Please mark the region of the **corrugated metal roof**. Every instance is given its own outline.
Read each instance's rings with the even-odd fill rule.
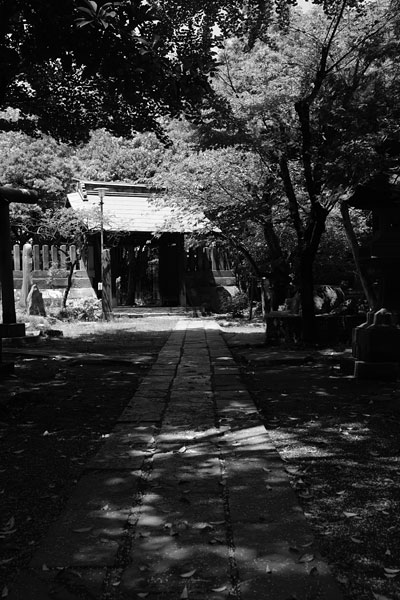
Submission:
[[[189,224],[189,219],[182,221],[178,216],[174,217],[174,210],[157,198],[157,190],[138,185],[109,182],[79,181],[76,192],[68,194],[68,201],[72,209],[86,215],[91,229],[100,228],[100,202],[98,188],[105,188],[103,203],[103,226],[105,230],[114,231],[162,232],[167,231],[187,232],[193,230],[193,224]]]

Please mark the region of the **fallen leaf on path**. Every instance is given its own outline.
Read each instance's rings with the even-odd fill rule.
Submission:
[[[217,592],[222,592],[226,590],[227,588],[227,586],[225,585],[223,586],[221,586],[217,588],[212,588],[211,591],[215,592],[219,593]]]
[[[150,532],[140,532],[139,535],[139,537],[144,538],[150,537]]]
[[[7,586],[3,586],[5,587],[3,588],[1,597],[4,598],[8,597],[9,593],[8,588]]]
[[[292,475],[295,475],[300,473],[300,469],[297,467],[293,467],[287,466],[289,467],[285,467],[286,472],[287,472]]]
[[[299,557],[298,562],[303,563],[307,563],[313,561],[315,558],[316,557],[312,554],[306,553]]]
[[[209,529],[213,529],[213,527],[210,523],[206,522],[201,522],[199,523],[195,523],[197,524],[193,525],[193,529],[202,530]]]
[[[213,537],[215,538],[210,539],[208,543],[212,545],[219,544],[224,544],[224,540],[221,538]]]
[[[390,600],[392,599],[388,597],[380,594],[377,594],[373,592],[373,597],[374,595],[375,600]]]
[[[71,530],[74,532],[79,533],[83,533],[91,531],[94,528],[91,526],[89,527],[78,528]]]
[[[2,531],[5,532],[14,529],[15,525],[15,518],[12,516],[6,523]]]
[[[358,516],[358,514],[357,513],[349,512],[345,512],[344,510],[343,514],[348,518],[353,518]]]
[[[398,568],[386,568],[385,566],[384,570],[386,575],[391,575],[395,576],[400,573],[400,569]]]
[[[180,574],[180,577],[183,578],[189,578],[193,576],[196,571],[196,569],[193,569],[193,570]]]

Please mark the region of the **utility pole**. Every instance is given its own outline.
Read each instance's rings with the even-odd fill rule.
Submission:
[[[95,189],[98,194],[100,205],[100,245],[101,267],[101,290],[102,312],[102,316],[103,320],[110,320],[112,313],[111,286],[111,269],[110,252],[108,249],[104,249],[104,198],[108,188],[100,187]]]

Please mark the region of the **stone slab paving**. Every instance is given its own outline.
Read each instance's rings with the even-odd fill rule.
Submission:
[[[117,600],[144,598],[151,600],[222,600],[228,598],[239,600],[341,600],[341,593],[320,555],[290,483],[284,465],[272,444],[215,321],[196,319],[181,319],[101,449],[88,464],[63,514],[51,528],[27,569],[10,591],[10,600],[76,600],[80,599]]]

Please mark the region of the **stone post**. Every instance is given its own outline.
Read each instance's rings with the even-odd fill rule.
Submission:
[[[359,379],[373,379],[396,380],[399,374],[400,350],[400,330],[394,323],[392,313],[383,308],[374,313],[372,312],[368,313],[366,322],[353,330],[353,356],[355,360],[354,376]]]
[[[30,290],[32,286],[32,268],[33,264],[32,241],[32,237],[28,242],[24,244],[23,248],[22,259],[22,267],[23,275],[20,298],[19,303],[20,307],[25,308],[27,307],[27,298]]]

